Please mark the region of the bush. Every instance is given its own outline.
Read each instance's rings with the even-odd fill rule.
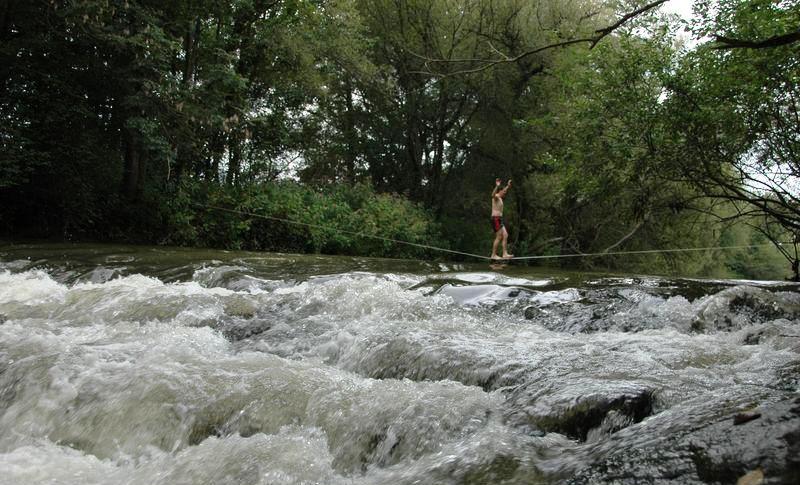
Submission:
[[[167,233],[164,243],[182,245],[270,251],[358,255],[388,257],[419,257],[427,253],[425,249],[392,241],[441,246],[442,240],[438,226],[424,209],[400,196],[377,193],[368,185],[336,186],[320,191],[292,182],[280,182],[239,188],[194,183],[183,185],[165,206]]]

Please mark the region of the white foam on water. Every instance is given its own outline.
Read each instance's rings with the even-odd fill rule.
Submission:
[[[531,301],[541,306],[557,303],[563,303],[577,301],[581,299],[580,293],[577,289],[569,288],[569,289],[537,293],[530,298]]]
[[[510,294],[520,292],[520,290],[497,285],[492,285],[486,284],[466,286],[455,286],[447,284],[439,288],[439,293],[450,297],[462,304],[467,305],[493,304],[499,301],[504,301],[511,298]]]
[[[372,463],[387,463],[407,457],[427,453],[456,436],[469,435],[488,414],[497,413],[502,401],[499,396],[454,382],[416,383],[409,381],[376,381],[312,363],[290,361],[262,352],[237,352],[219,332],[207,327],[197,328],[181,325],[178,317],[172,322],[147,322],[118,321],[111,325],[58,326],[41,319],[17,319],[0,326],[0,340],[7,351],[2,355],[7,391],[13,398],[0,417],[0,451],[9,452],[47,439],[105,460],[147,456],[151,449],[182,450],[217,433],[277,433],[282,427],[296,423],[321,429],[339,470],[357,470]],[[122,286],[108,283],[111,290]]]
[[[4,470],[0,483],[22,485],[47,483],[62,484],[122,484],[133,485],[166,484],[185,485],[231,483],[271,485],[275,484],[346,483],[350,481],[335,472],[324,434],[313,428],[286,426],[273,435],[258,434],[248,437],[234,435],[222,438],[211,437],[193,447],[171,453],[153,449],[146,455],[134,460],[124,459],[101,459],[74,449],[46,441],[20,447],[8,453],[0,453],[0,468]]]
[[[10,319],[19,318],[38,318],[67,322],[71,325],[84,325],[99,322],[112,323],[119,320],[130,320],[144,322],[155,320],[168,321],[181,315],[186,324],[199,325],[224,313],[224,302],[236,296],[235,292],[222,288],[205,288],[195,282],[165,284],[158,279],[137,274],[113,279],[102,283],[85,282],[69,286],[56,282],[41,270],[16,274],[0,273],[0,313]]]
[[[553,284],[555,280],[550,278],[542,279],[530,279],[518,277],[512,277],[494,272],[450,272],[445,274],[432,276],[430,280],[437,280],[441,279],[454,280],[476,284],[494,284],[508,286],[516,286],[535,287]]]
[[[573,447],[574,443],[561,435],[553,434],[543,437],[533,437],[518,433],[510,434],[507,427],[495,420],[491,420],[473,435],[447,443],[434,453],[427,454],[414,461],[407,460],[384,468],[371,468],[365,476],[356,478],[355,484],[396,484],[400,485],[429,483],[444,484],[473,483],[511,483],[520,484],[549,482],[539,475],[536,464],[539,460],[551,457]]]
[[[19,271],[23,270],[31,265],[31,259],[16,259],[18,260],[0,261],[0,270],[5,271]],[[0,257],[7,256],[0,252]]]
[[[0,483],[11,485],[36,485],[45,483],[57,485],[86,484],[101,484],[112,483],[114,477],[119,476],[119,469],[115,463],[102,460],[65,446],[60,446],[46,441],[35,444],[20,446],[8,452],[0,453],[0,470],[3,470]]]
[[[537,439],[503,421],[504,414],[529,405],[544,415],[585,391],[603,392],[603,381],[619,383],[619,388],[650,389],[657,393],[657,412],[739,385],[767,388],[775,381],[775,369],[797,360],[798,349],[786,335],[796,327],[797,295],[737,287],[690,302],[681,296],[654,296],[644,292],[624,293],[625,309],[607,316],[610,330],[586,334],[551,331],[510,307],[499,311],[491,302],[523,301],[527,305],[583,308],[582,293],[577,289],[509,294],[518,289],[478,280],[429,295],[429,288],[409,289],[421,281],[419,277],[357,273],[311,278],[302,283],[236,289],[204,286],[198,282],[167,283],[137,274],[99,283],[60,284],[41,271],[17,273],[0,272],[0,436],[0,466],[15,483],[435,483],[472,479],[474,470],[519,470],[519,480],[538,476],[539,462],[578,445],[554,433]],[[540,402],[506,401],[506,390],[522,384],[542,386]],[[225,325],[233,320],[244,325],[264,324],[263,331],[240,342],[225,337]],[[735,323],[730,331],[693,331],[698,318],[711,322],[728,317]],[[731,302],[746,302],[742,316]],[[223,281],[227,274],[216,274],[209,281]],[[742,345],[754,335],[761,335],[752,345]]]
[[[39,270],[13,274],[8,271],[0,271],[0,307],[16,303],[31,307],[50,301],[63,302],[67,292],[67,288],[53,280],[46,272]]]

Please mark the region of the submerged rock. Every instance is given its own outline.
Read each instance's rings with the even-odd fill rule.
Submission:
[[[800,295],[793,292],[772,292],[764,289],[747,286],[737,286],[718,293],[708,298],[700,307],[695,319],[691,323],[691,330],[700,333],[706,333],[720,331],[735,331],[750,325],[781,319],[794,320],[800,317]],[[758,343],[759,339],[757,335],[746,343]]]
[[[602,436],[613,433],[645,418],[653,411],[653,390],[639,384],[625,381],[600,381],[587,382],[561,389],[542,387],[534,388],[535,384],[530,384],[517,388],[508,399],[509,411],[506,416],[510,423],[532,429],[559,433],[578,441],[592,441]]]
[[[791,392],[800,392],[800,360],[796,360],[786,364],[777,370],[777,375],[778,379],[777,384],[778,388]]]
[[[748,412],[743,412],[735,415],[733,419],[733,425],[740,425],[761,417],[761,413],[756,411],[746,411]]]
[[[250,338],[263,333],[269,330],[273,327],[274,323],[270,320],[262,318],[248,320],[240,318],[232,318],[216,326],[228,340],[235,342]]]
[[[705,413],[689,409],[684,424],[651,423],[646,429],[628,428],[607,451],[604,457],[570,478],[568,482],[572,484],[582,484],[611,482],[623,484],[656,483],[759,483],[759,472],[766,484],[796,484],[800,473],[800,398],[793,395],[759,407],[760,416],[736,424],[733,419],[742,412],[732,410],[712,420],[700,420],[695,417]],[[649,434],[648,440],[635,437],[636,432]]]

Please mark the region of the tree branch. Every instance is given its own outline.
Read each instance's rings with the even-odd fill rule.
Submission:
[[[430,70],[413,72],[419,74],[425,74],[444,77],[462,74],[470,74],[486,70],[500,64],[517,62],[529,56],[549,50],[581,43],[589,43],[591,50],[603,39],[632,19],[665,3],[670,0],[656,0],[622,16],[618,21],[611,25],[594,31],[594,35],[562,41],[531,49],[513,57],[502,54],[490,43],[490,47],[502,57],[491,59],[435,59],[410,51],[412,55],[424,61],[425,67],[429,68],[429,63],[483,63],[476,67],[446,73],[434,72]]]
[[[635,225],[631,231],[615,243],[608,247],[601,252],[606,253],[617,247],[634,235],[641,228],[645,221],[646,220],[642,219]]]
[[[664,3],[669,0],[657,0],[623,16],[614,24],[605,28],[595,31],[598,35],[592,43],[590,48],[595,46],[603,38],[611,33],[615,30],[623,25],[631,19]]]
[[[789,44],[795,42],[800,41],[800,28],[792,32],[781,35],[771,37],[767,39],[759,41],[755,41],[731,38],[716,34],[715,39],[718,44],[714,49],[722,50],[724,49],[745,48],[758,49],[776,47]]]

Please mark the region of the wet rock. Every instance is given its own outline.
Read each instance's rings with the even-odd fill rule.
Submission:
[[[800,317],[800,296],[794,292],[772,292],[765,289],[746,286],[737,286],[718,293],[708,298],[700,307],[696,317],[691,324],[691,330],[700,333],[723,331],[728,332],[738,330],[747,326],[782,319],[794,320]],[[748,343],[758,343],[761,335],[753,335]]]
[[[672,296],[659,289],[647,288],[646,290],[629,288],[615,289],[601,288],[603,289],[580,290],[579,297],[569,301],[558,302],[532,308],[526,308],[526,318],[536,321],[549,330],[574,334],[602,332],[628,332],[633,333],[651,329],[688,326],[693,315],[692,304],[682,296]]]
[[[591,333],[608,330],[615,325],[614,316],[629,310],[634,304],[611,293],[603,292],[594,292],[587,298],[581,298],[579,294],[572,301],[538,303],[525,308],[525,318],[537,322],[551,331],[575,334],[582,333]]]
[[[377,344],[369,343],[364,346],[370,350],[359,353],[359,360],[353,364],[344,364],[345,369],[376,379],[408,379],[419,382],[426,381],[453,380],[472,386],[479,386],[488,392],[496,389],[519,384],[525,377],[527,368],[519,363],[506,363],[499,366],[493,355],[489,354],[467,358],[454,349],[440,348],[433,350],[409,336],[399,336],[388,341]]]
[[[796,484],[800,471],[800,398],[787,393],[783,398],[759,406],[760,418],[749,420],[739,425],[734,425],[734,417],[742,412],[732,409],[711,420],[705,415],[716,407],[727,408],[731,404],[698,402],[682,410],[683,421],[675,421],[675,411],[669,418],[656,416],[639,426],[632,426],[612,438],[603,450],[592,450],[593,453],[604,453],[603,457],[571,477],[567,483],[580,484],[613,482],[623,484],[656,483],[692,484],[697,483],[759,483],[759,470],[765,484]]]
[[[784,319],[777,319],[768,323],[747,329],[741,341],[743,345],[755,345],[766,344],[778,348],[800,353],[800,335],[791,334],[796,327],[796,323],[792,321]]]
[[[761,417],[761,413],[756,411],[749,411],[747,412],[743,412],[735,415],[733,419],[733,425],[740,425]]]
[[[762,321],[774,320],[783,317],[787,312],[794,313],[789,310],[784,308],[780,301],[774,298],[772,294],[767,293],[770,297],[766,297],[764,289],[758,294],[743,294],[732,299],[729,305],[731,311],[737,313],[749,313],[756,319]]]
[[[528,320],[536,320],[543,319],[546,314],[542,309],[535,305],[531,305],[524,308],[524,318]]]
[[[467,470],[464,475],[464,479],[462,483],[472,483],[476,484],[491,483],[501,483],[512,479],[520,466],[519,459],[515,457],[501,456],[496,456],[488,465],[472,470]]]
[[[235,342],[250,338],[265,332],[271,329],[273,325],[273,321],[268,319],[247,319],[233,318],[219,325],[219,327],[226,339]]]
[[[764,475],[762,469],[756,469],[744,475],[737,480],[736,485],[761,485],[764,480]]]
[[[748,333],[743,340],[743,345],[758,345],[761,341],[764,335],[764,331],[758,331],[756,332]]]
[[[7,319],[6,315],[0,314],[0,325],[6,323]]]
[[[113,278],[124,276],[126,268],[111,268],[99,266],[93,269],[89,272],[79,277],[79,281],[85,281],[97,284],[102,284],[112,280]]]
[[[778,388],[791,392],[796,392],[800,391],[800,361],[792,361],[777,370],[778,382],[777,384]]]
[[[702,280],[686,279],[675,279],[664,283],[670,287],[670,295],[680,295],[690,301],[697,300],[710,294],[714,294],[724,290],[729,287],[726,283]]]
[[[639,422],[652,413],[653,403],[653,390],[632,382],[590,381],[592,382],[574,383],[570,387],[558,389],[546,388],[535,388],[536,384],[522,386],[512,393],[507,402],[509,409],[506,416],[509,422],[517,426],[527,427],[548,432],[557,432],[578,441],[596,440],[601,436],[611,434],[632,424]]]

